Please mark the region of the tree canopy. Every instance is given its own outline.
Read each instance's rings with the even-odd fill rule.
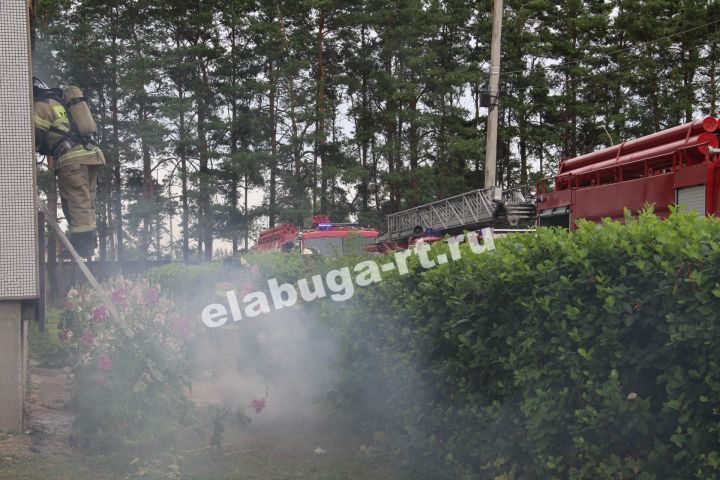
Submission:
[[[98,204],[101,258],[161,258],[172,252],[176,258],[211,258],[217,238],[232,242],[234,252],[249,245],[262,218],[301,225],[314,213],[324,213],[338,222],[352,216],[365,224],[377,225],[385,214],[483,186],[486,109],[479,105],[488,81],[491,2],[444,0],[400,0],[352,2],[345,0],[176,0],[171,2],[99,0],[37,0],[35,71],[49,82],[78,85],[90,99],[100,127],[100,143],[109,161],[99,180]],[[505,189],[533,182],[539,176],[552,174],[559,160],[717,112],[720,2],[703,0],[506,0],[503,22],[498,179]],[[256,207],[247,195],[258,188],[265,195],[262,204]]]

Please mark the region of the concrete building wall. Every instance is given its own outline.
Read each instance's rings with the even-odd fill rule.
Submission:
[[[28,0],[0,0],[0,81],[3,93],[0,97],[0,213],[0,431],[21,432],[23,425],[23,408],[26,348],[26,325],[23,321],[22,301],[39,297],[39,265],[37,253],[37,214],[35,202],[36,189],[32,110],[32,83]]]
[[[0,301],[0,431],[7,432],[21,432],[23,428],[23,412],[25,365],[24,360],[25,356],[21,317],[22,313],[22,303],[17,301]]]
[[[26,0],[0,0],[0,72],[2,91],[0,98],[0,200],[3,204],[0,213],[0,300],[38,299],[39,293],[37,246],[37,211],[35,203],[36,189],[32,110],[32,86],[28,4]]]

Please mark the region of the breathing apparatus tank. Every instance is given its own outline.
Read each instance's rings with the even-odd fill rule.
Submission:
[[[68,86],[63,89],[64,100],[70,119],[77,131],[83,138],[88,139],[97,134],[97,127],[85,98],[82,92],[78,87],[72,86]]]

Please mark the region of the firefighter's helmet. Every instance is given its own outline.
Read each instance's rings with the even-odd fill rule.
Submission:
[[[48,90],[50,88],[44,81],[37,77],[33,77],[33,88],[36,89]]]
[[[53,91],[56,96],[58,92],[54,91],[58,89],[53,89],[47,85],[44,81],[37,77],[33,77],[33,96],[35,101],[36,101],[53,96]]]

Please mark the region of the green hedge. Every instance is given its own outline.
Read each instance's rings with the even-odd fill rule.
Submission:
[[[400,455],[407,461],[408,478],[440,480],[451,479],[720,479],[720,332],[717,320],[720,303],[720,221],[679,214],[662,221],[648,212],[624,225],[583,223],[575,233],[552,228],[496,240],[496,251],[475,255],[464,246],[462,259],[425,271],[415,257],[410,260],[411,275],[383,274],[383,283],[357,289],[352,300],[340,303],[326,301],[309,304],[336,332],[340,346],[337,366],[341,378],[329,401],[339,414],[356,422],[374,439],[368,453]],[[361,258],[329,259],[297,255],[272,254],[247,256],[248,263],[261,269],[250,276],[260,289],[268,277],[290,282],[340,266],[351,266]],[[214,289],[217,282],[243,283],[251,267],[225,269],[217,265],[200,267],[172,266],[153,271],[150,277],[178,294]],[[445,244],[437,243],[430,256],[447,253]]]
[[[720,221],[678,214],[663,222],[648,212],[627,223],[583,224],[574,233],[552,228],[497,240],[495,251],[478,255],[463,249],[463,259],[425,271],[412,259],[412,274],[386,276],[382,284],[360,289],[349,303],[321,305],[329,322],[337,328],[341,341],[339,364],[341,380],[333,396],[334,405],[375,435],[377,446],[393,450],[407,458],[410,478],[445,479],[720,479],[720,326],[718,320],[720,301]],[[435,244],[432,255],[443,253],[447,245]]]
[[[213,288],[213,281],[222,274],[222,263],[214,263],[194,264],[172,263],[149,269],[146,276],[151,283],[160,286],[163,292],[171,295],[175,297],[185,297],[189,295],[205,294]]]

